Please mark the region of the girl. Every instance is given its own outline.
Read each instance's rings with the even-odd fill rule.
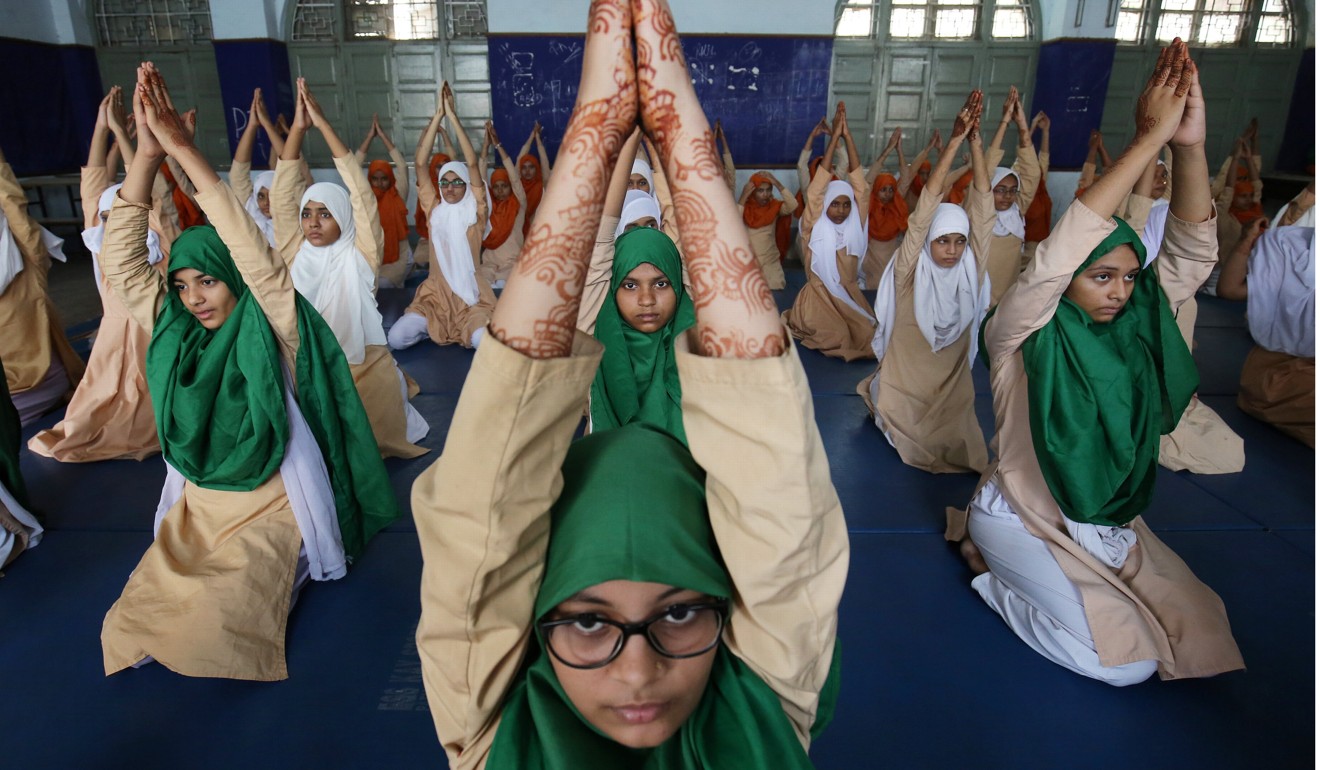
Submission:
[[[840,137],[845,136],[850,165],[849,182],[830,181],[831,170],[822,164],[807,190],[801,238],[808,281],[783,317],[793,335],[805,346],[848,361],[873,357],[870,343],[875,327],[875,320],[857,285],[857,264],[866,252],[866,234],[861,224],[868,212],[859,209],[857,201],[867,199],[868,190],[846,122],[844,107],[840,101],[825,158],[832,158]]]
[[[987,461],[985,441],[975,414],[971,365],[976,349],[976,333],[990,301],[985,262],[994,215],[978,130],[982,95],[976,90],[970,94],[909,221],[909,233],[895,261],[891,262],[880,282],[875,308],[878,325],[872,345],[879,364],[877,371],[857,386],[875,421],[906,464],[932,473],[983,471]],[[964,139],[970,140],[975,180],[966,205],[974,220],[959,206],[940,202],[950,165]]]
[[[1003,116],[991,145],[986,154],[989,167],[994,169],[991,180],[997,219],[990,248],[988,272],[991,284],[991,307],[997,305],[1004,292],[1012,285],[1020,271],[1025,237],[1025,213],[1030,207],[1042,177],[1039,163],[1016,87],[1011,87],[1003,109]],[[1018,148],[1012,169],[998,166],[1003,157],[1002,140],[1009,122],[1014,122],[1018,129]]]
[[[797,208],[797,200],[770,172],[758,172],[751,177],[741,193],[738,202],[753,250],[772,291],[786,288],[786,279],[781,263],[782,255],[778,243],[778,232],[781,222],[789,222]],[[777,189],[780,197],[776,198],[774,193]]]
[[[1243,667],[1221,602],[1139,517],[1153,495],[1159,434],[1171,428],[1197,385],[1192,359],[1174,324],[1172,310],[1192,294],[1214,259],[1214,216],[1204,155],[1204,104],[1196,68],[1180,39],[1165,48],[1137,105],[1137,136],[1115,164],[1072,205],[983,328],[997,423],[993,447],[997,456],[967,512],[950,509],[946,538],[961,542],[961,552],[976,576],[971,585],[1023,641],[1051,661],[1080,674],[1117,686],[1139,683],[1158,671],[1163,679],[1210,675]],[[1143,246],[1135,233],[1112,215],[1147,164],[1167,141],[1174,149],[1176,181],[1165,247],[1153,270],[1141,270]]]
[[[502,167],[489,174],[490,208],[490,231],[482,241],[481,265],[478,271],[484,280],[494,288],[502,288],[523,244],[524,218],[528,209],[526,194],[521,184],[513,185],[513,179],[519,175],[512,159],[504,150],[491,122],[487,121],[479,167],[480,176],[487,179],[487,160],[492,145],[500,158]]]
[[[651,52],[680,50],[664,0],[593,0],[577,106],[570,122],[558,173],[569,177],[547,191],[533,228],[549,236],[528,241],[468,377],[443,456],[414,484],[414,507],[425,560],[418,647],[437,732],[453,768],[628,767],[810,767],[807,750],[834,707],[836,613],[847,565],[847,538],[798,361],[775,319],[774,308],[709,145],[711,134],[680,56],[661,59]],[[597,343],[574,334],[572,319],[611,167],[636,114],[638,92],[673,94],[670,113],[644,107],[643,121],[660,138],[660,156],[675,178],[676,199],[700,203],[680,210],[685,234],[710,226],[710,239],[692,250],[698,324],[694,353],[677,353],[684,384],[684,418],[692,450],[664,435],[635,424],[570,442],[601,350]],[[747,461],[771,463],[783,473],[749,475]],[[630,40],[635,32],[639,57],[635,83]]]
[[[859,278],[863,289],[873,290],[877,288],[880,280],[898,248],[907,226],[909,209],[905,198],[910,182],[905,173],[903,181],[881,171],[884,161],[890,151],[899,150],[899,169],[908,168],[901,153],[902,130],[896,128],[885,149],[872,167],[869,212],[867,221],[868,243],[866,254],[859,270]]]
[[[113,459],[142,459],[160,451],[145,371],[149,335],[136,323],[106,281],[101,265],[105,223],[120,184],[109,185],[111,175],[106,163],[106,142],[112,126],[124,126],[122,91],[117,85],[101,104],[86,165],[81,172],[81,190],[85,220],[84,241],[92,255],[95,278],[104,310],[83,376],[60,423],[34,436],[27,444],[34,452],[64,462],[91,462]],[[177,234],[173,205],[159,176],[153,187],[153,221],[167,236],[163,238],[153,229],[145,234],[149,263],[165,270],[165,244],[171,244]],[[134,154],[125,135],[123,139],[127,162],[132,165]]]
[[[523,220],[522,233],[525,239],[551,174],[551,167],[541,133],[541,124],[537,120],[527,140],[519,151],[518,167],[520,182],[526,197],[526,213]],[[532,143],[536,145],[537,155],[531,155]]]
[[[168,472],[156,518],[156,536],[105,619],[101,635],[106,675],[153,659],[184,675],[269,681],[287,678],[284,647],[288,612],[303,581],[340,578],[371,536],[400,515],[384,469],[342,353],[330,328],[294,289],[288,270],[193,144],[154,65],[139,67],[135,109],[139,131],[138,157],[113,208],[106,235],[106,276],[135,319],[153,334],[146,367]],[[198,200],[216,226],[192,228],[177,239],[171,255],[170,286],[146,262],[145,233],[150,181],[167,150],[199,184]]]
[[[414,224],[419,236],[419,241],[413,254],[414,264],[423,269],[429,267],[431,250],[427,220],[429,212],[424,210],[419,198],[414,214]],[[428,164],[429,177],[435,189],[439,190],[439,168],[453,160],[455,153],[453,145],[446,131],[440,126],[437,131],[446,151],[432,154]]]
[[[55,407],[77,387],[84,370],[83,361],[70,346],[55,308],[47,292],[47,275],[51,260],[47,245],[43,242],[41,228],[29,214],[26,194],[0,149],[0,330],[0,360],[4,360],[7,387],[24,427]]]
[[[674,356],[674,344],[679,335],[695,323],[693,305],[681,282],[682,268],[678,249],[666,234],[650,227],[638,227],[624,234],[616,241],[612,269],[611,289],[598,316],[593,336],[606,348],[591,388],[590,411],[592,432],[637,422],[655,427],[686,443],[681,414],[681,389]]]
[[[357,162],[362,163],[365,159],[373,138],[380,137],[391,161],[374,160],[369,163],[367,175],[377,206],[378,216],[384,235],[384,248],[378,275],[378,285],[382,288],[403,288],[413,261],[409,242],[406,200],[409,188],[408,168],[404,158],[380,124],[377,115],[373,114],[372,126],[356,153]]]
[[[474,182],[468,171],[476,164],[475,153],[457,115],[450,86],[446,82],[437,98],[437,109],[419,143],[415,159],[419,166],[426,160],[441,121],[449,115],[466,162],[449,162],[438,168],[439,192],[429,176],[417,175],[419,201],[428,214],[428,233],[436,266],[418,288],[412,302],[389,332],[389,346],[395,349],[407,348],[429,337],[438,345],[459,344],[474,349],[480,342],[496,300],[489,283],[476,272],[481,242],[489,233],[488,202],[482,177],[477,175]]]
[[[408,402],[417,387],[407,380],[390,353],[375,297],[375,285],[383,251],[383,239],[376,202],[358,161],[328,123],[303,79],[299,79],[294,121],[285,143],[283,161],[276,171],[272,204],[278,245],[295,286],[327,322],[342,348],[383,457],[413,458],[429,451],[416,445],[430,430],[425,420]],[[337,184],[319,183],[308,187],[295,205],[298,182],[296,170],[306,130],[315,126],[325,139],[342,180],[353,190],[351,194]]]
[[[252,219],[262,231],[271,247],[276,247],[275,231],[270,212],[270,194],[275,175],[273,170],[262,170],[254,178],[251,174],[253,150],[255,145],[258,125],[264,130],[271,145],[270,169],[277,167],[284,147],[284,138],[271,121],[265,107],[261,89],[254,89],[253,99],[246,125],[236,148],[229,174],[229,183]],[[300,174],[304,181],[296,191],[299,196],[310,182],[306,181],[311,173],[302,159],[298,162]]]

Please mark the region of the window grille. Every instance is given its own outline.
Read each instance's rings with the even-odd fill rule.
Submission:
[[[212,35],[209,0],[98,0],[94,16],[101,45],[136,47],[157,45],[204,44],[211,41]]]
[[[430,40],[439,39],[438,10],[436,0],[347,0],[347,14],[350,39]]]
[[[485,0],[443,0],[448,33],[450,39],[469,38],[485,38],[488,29]]]
[[[338,0],[298,0],[295,11],[291,40],[295,42],[336,42],[338,38],[336,27]]]

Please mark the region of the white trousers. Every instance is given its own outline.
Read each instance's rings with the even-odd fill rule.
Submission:
[[[429,334],[425,317],[416,313],[404,313],[393,325],[388,332],[387,339],[389,347],[396,350],[408,348],[428,338]]]
[[[1045,542],[1031,534],[992,481],[987,483],[972,502],[968,526],[970,535],[991,570],[973,579],[972,586],[1024,642],[1043,657],[1076,673],[1119,687],[1142,682],[1155,673],[1157,666],[1154,660],[1139,661],[1112,667],[1101,666],[1084,610],[1081,594],[1062,571]],[[1130,543],[1117,542],[1103,531],[1117,528],[1095,528],[1073,537],[1086,548],[1106,551],[1095,555],[1116,568],[1121,566]],[[1129,529],[1117,532],[1132,535]]]

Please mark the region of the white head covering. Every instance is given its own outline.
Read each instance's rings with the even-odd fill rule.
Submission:
[[[1025,241],[1025,220],[1019,205],[1015,202],[1006,211],[996,211],[996,221],[993,232],[995,236],[1014,236]],[[996,167],[991,184],[992,189],[1008,176],[1013,176],[1020,181],[1013,169],[1002,167]]]
[[[1315,227],[1315,207],[1313,206],[1305,211],[1291,226],[1304,227]],[[1271,221],[1270,228],[1278,228],[1282,219],[1285,215],[1291,203],[1281,207]]]
[[[1247,288],[1247,322],[1252,337],[1262,348],[1299,357],[1315,357],[1315,227],[1283,226],[1268,230],[1258,238],[1249,257]]]
[[[290,270],[295,288],[311,303],[333,331],[350,365],[363,363],[366,345],[386,345],[381,316],[375,302],[375,278],[366,257],[356,246],[356,228],[350,199],[345,188],[329,183],[316,183],[307,188],[300,201],[300,211],[312,201],[322,203],[330,212],[340,229],[340,236],[334,243],[317,247],[304,239]]]
[[[97,219],[98,225],[82,231],[82,238],[85,245],[93,255],[93,266],[96,279],[99,285],[102,278],[99,262],[99,256],[102,246],[105,224],[100,219],[100,214],[108,213],[111,209],[118,192],[123,184],[114,184],[106,189],[101,195],[98,201]],[[148,263],[154,265],[161,261],[164,257],[164,253],[161,247],[159,236],[155,231],[149,229],[147,235]]]
[[[616,240],[626,229],[627,225],[647,217],[654,217],[657,229],[663,224],[660,207],[652,195],[640,190],[629,190],[626,195],[615,233]]]
[[[1161,197],[1154,201],[1145,225],[1139,236],[1146,249],[1146,258],[1142,268],[1150,265],[1158,256],[1164,236],[1164,232],[1169,212],[1169,202]]]
[[[471,190],[469,171],[466,163],[451,161],[438,169],[437,179],[442,179],[446,173],[453,172],[467,184],[463,198],[457,204],[449,204],[441,194],[438,203],[432,210],[429,219],[429,230],[433,253],[451,290],[469,306],[474,305],[480,300],[473,256],[468,238],[468,228],[477,221],[478,209],[476,200]]]
[[[247,212],[265,235],[268,243],[272,247],[276,246],[272,219],[261,212],[257,197],[262,189],[271,190],[274,179],[274,172],[267,170],[256,175],[252,182],[252,192],[244,205]]]
[[[811,255],[811,269],[821,280],[830,294],[858,312],[863,317],[870,318],[871,313],[856,303],[843,286],[835,257],[839,249],[844,249],[848,255],[860,259],[865,255],[868,243],[867,234],[862,225],[852,187],[847,182],[836,180],[830,182],[826,189],[821,213],[812,228],[809,244]],[[828,206],[839,197],[846,197],[851,203],[850,213],[842,224],[835,224],[828,216]]]
[[[649,163],[641,158],[636,158],[633,163],[631,174],[640,174],[647,180],[649,193],[653,198],[656,192],[653,171]]]
[[[964,209],[954,204],[942,203],[936,208],[921,251],[914,269],[914,312],[918,326],[934,353],[957,341],[970,326],[973,330],[968,366],[974,361],[978,348],[978,327],[989,307],[990,289],[988,278],[978,280],[977,260],[969,242],[958,264],[948,269],[937,265],[931,255],[930,243],[941,236],[952,234],[970,235],[969,219]],[[878,323],[872,344],[878,361],[882,361],[894,328],[896,311],[896,259],[890,262],[880,281],[876,299],[875,311]]]

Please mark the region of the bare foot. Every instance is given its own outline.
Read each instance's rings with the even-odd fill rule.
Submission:
[[[959,543],[959,551],[969,567],[975,575],[980,575],[989,571],[989,568],[976,545],[972,541],[969,537],[965,537]]]

